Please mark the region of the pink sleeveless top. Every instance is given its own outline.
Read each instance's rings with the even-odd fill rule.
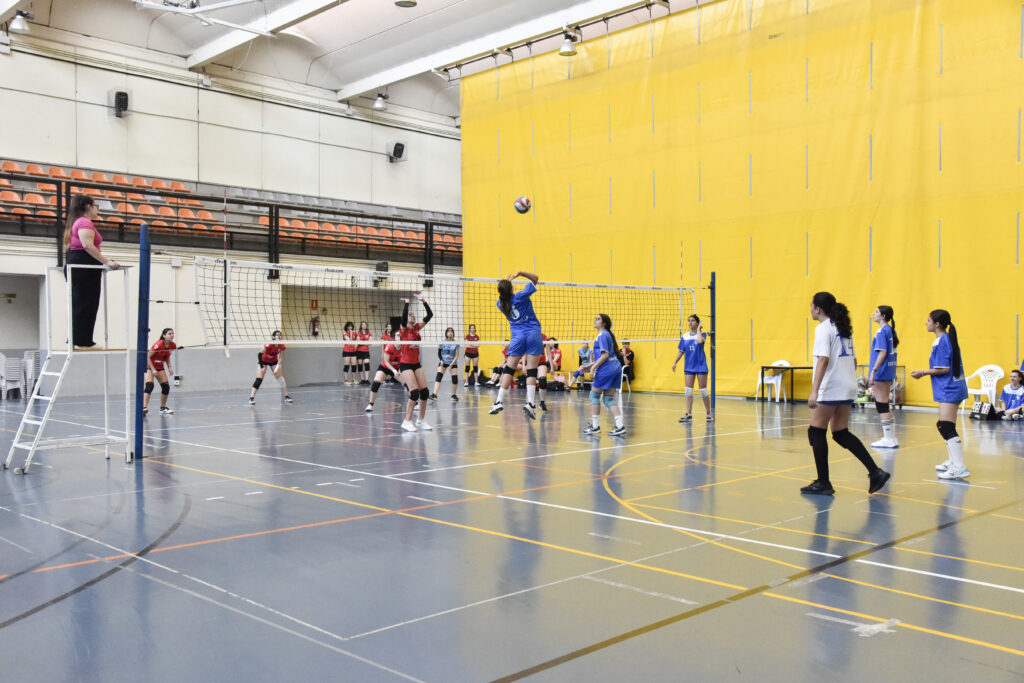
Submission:
[[[102,244],[103,238],[95,227],[91,220],[83,216],[79,218],[72,224],[71,235],[69,246],[69,250],[84,250],[84,247],[79,237],[79,230],[84,229],[88,229],[94,231],[94,238],[93,243],[97,248]]]

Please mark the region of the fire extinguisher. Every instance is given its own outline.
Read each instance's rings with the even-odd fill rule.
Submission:
[[[317,337],[320,333],[320,317],[313,317],[310,322],[310,329],[312,336]]]

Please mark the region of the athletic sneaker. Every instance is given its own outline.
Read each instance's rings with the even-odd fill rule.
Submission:
[[[148,407],[144,407],[142,411],[143,413],[143,415],[147,415],[149,411]]]
[[[464,387],[468,387],[469,385],[468,386],[468,381],[465,381],[463,385]]]
[[[871,446],[873,448],[898,448],[899,445],[896,439],[883,438],[880,440],[872,443]]]
[[[801,488],[801,492],[806,494],[825,495],[834,495],[835,492],[830,483],[825,483],[815,480],[808,485]]]
[[[159,410],[160,414],[165,415],[169,415],[173,414],[174,410],[170,408],[165,406],[166,407],[161,407]]]
[[[586,435],[596,435],[600,434],[601,430],[600,426],[596,426],[590,425],[582,432]]]
[[[542,401],[538,402],[540,407],[543,412],[548,412],[548,407],[546,406],[546,402],[542,400]]]
[[[437,395],[432,393],[429,397],[431,401],[436,401],[438,397]]]
[[[615,428],[609,432],[609,436],[621,436],[626,433],[626,429],[623,425]]]
[[[954,465],[950,465],[947,469],[937,475],[939,478],[948,480],[959,479],[963,479],[969,477],[970,473],[966,466],[960,467],[959,468]]]
[[[289,395],[285,395],[283,398],[286,403],[294,403],[294,399]]]
[[[1012,420],[1019,420],[1023,418],[1024,418],[1021,413],[1015,413],[1011,416]]]
[[[351,381],[346,379],[344,383],[346,387],[351,385]]]
[[[868,493],[874,493],[883,488],[892,475],[879,467],[873,472],[869,474],[869,484]]]
[[[371,384],[372,383],[368,380],[362,380],[360,383],[360,385],[365,385],[367,386]]]
[[[714,421],[714,417],[713,414],[707,414],[706,417],[706,422],[712,422]]]
[[[255,399],[254,397],[250,397],[248,400],[248,403],[250,406],[255,405]]]
[[[433,427],[426,422],[422,420],[417,419],[415,425],[418,429],[426,431],[431,431]]]
[[[412,422],[408,420],[404,420],[401,425],[402,429],[408,432],[413,432],[417,431],[417,426]]]
[[[372,412],[374,407],[373,403],[369,403],[363,411],[368,413]]]
[[[450,398],[451,401],[455,402],[459,401],[459,397],[455,394],[452,394]]]
[[[692,415],[690,414],[685,414],[679,418],[678,422],[683,423],[692,421]]]
[[[948,459],[946,461],[940,464],[935,466],[936,471],[940,472],[944,472],[952,466],[952,460]]]
[[[498,413],[503,410],[503,406],[502,402],[497,401],[490,407],[489,414],[493,415]]]
[[[536,419],[536,411],[535,406],[531,403],[527,403],[523,405],[523,412],[531,419]]]

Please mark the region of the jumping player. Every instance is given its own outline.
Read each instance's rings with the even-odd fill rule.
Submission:
[[[612,324],[609,316],[605,314],[597,314],[592,325],[599,331],[593,346],[595,360],[591,363],[581,367],[593,375],[592,386],[590,394],[591,412],[591,425],[584,430],[585,435],[599,435],[601,430],[599,422],[600,406],[602,400],[614,416],[615,428],[609,432],[609,436],[622,436],[626,432],[621,411],[616,399],[616,395],[620,388],[622,367],[618,357],[619,349],[614,335],[611,330]]]
[[[400,356],[400,366],[403,382],[409,390],[409,397],[402,429],[411,432],[419,430],[432,430],[431,426],[424,420],[429,393],[424,372],[420,363],[420,347],[415,344],[402,344]],[[415,314],[409,311],[410,299],[402,299],[405,303],[402,314],[402,321],[398,336],[399,340],[406,342],[419,341],[421,337],[419,331],[432,319],[432,311],[424,298],[418,294],[414,297],[423,304],[426,314],[421,322],[416,322]],[[419,407],[418,418],[415,423],[411,420],[418,401]]]
[[[372,412],[377,394],[383,381],[387,378],[397,379],[401,383],[403,379],[399,370],[401,351],[393,344],[389,344],[382,347],[381,363],[379,365],[371,385],[370,401],[365,409],[367,413]],[[381,339],[387,341],[394,341],[394,323],[388,322]]]
[[[255,405],[255,396],[263,381],[268,367],[272,368],[272,374],[280,381],[284,402],[293,403],[292,397],[288,394],[285,380],[283,376],[283,356],[287,345],[272,343],[263,346],[262,350],[258,352],[258,372],[252,388],[249,400],[249,405]],[[276,341],[282,339],[284,334],[279,330],[275,330],[272,334],[272,339]]]
[[[369,385],[370,357],[370,349],[368,345],[359,343],[356,347],[356,362],[361,374],[360,385]],[[368,341],[372,339],[372,335],[367,321],[362,321],[359,330],[356,334],[356,338],[360,341]]]
[[[169,378],[173,373],[170,360],[172,351],[177,348],[174,342],[174,330],[170,328],[164,328],[158,341],[153,344],[148,353],[148,367],[145,377],[143,404],[143,414],[148,414],[148,407],[154,386],[154,378],[161,383],[161,406],[159,410],[160,414],[167,415],[173,414],[173,410],[167,407],[167,402],[170,389]]]
[[[533,309],[531,297],[537,290],[538,276],[524,271],[519,271],[498,282],[497,286],[499,298],[497,305],[510,323],[511,339],[508,349],[508,356],[503,367],[498,395],[489,412],[493,415],[502,411],[504,397],[512,382],[515,370],[521,358],[525,359],[527,391],[527,399],[522,411],[531,419],[536,419],[536,410],[534,404],[538,373],[537,366],[543,350],[541,327]],[[512,280],[519,277],[526,277],[530,282],[519,292],[513,292]]]
[[[894,418],[889,404],[892,383],[896,376],[897,358],[896,349],[899,343],[895,328],[893,307],[881,305],[873,313],[872,320],[881,325],[874,338],[870,352],[869,376],[877,410],[880,416],[883,438],[871,444],[875,448],[895,448],[899,445],[894,432]]]
[[[480,381],[479,358],[479,347],[471,344],[467,343],[465,347],[465,370],[467,377],[464,386],[479,386]],[[466,342],[477,342],[481,339],[477,334],[475,325],[471,324],[468,329],[468,333],[464,338]]]
[[[930,354],[930,370],[913,370],[910,375],[916,379],[930,375],[934,401],[938,403],[939,420],[936,426],[946,443],[948,459],[935,467],[941,479],[962,479],[971,476],[964,459],[962,442],[955,428],[959,404],[967,398],[968,394],[963,362],[956,329],[947,310],[937,309],[931,312],[926,322],[926,329],[936,335]]]
[[[671,368],[674,373],[679,360],[685,355],[684,370],[686,413],[677,421],[684,423],[692,420],[691,409],[692,411],[694,382],[696,378],[699,387],[699,391],[706,411],[706,421],[713,421],[707,384],[709,370],[704,349],[707,335],[703,330],[699,316],[695,314],[688,317],[689,331],[682,336],[678,346],[679,352]]]
[[[834,495],[834,490],[830,482],[826,428],[831,427],[833,440],[854,455],[868,471],[869,484],[868,493],[874,493],[881,489],[890,478],[890,474],[878,467],[860,440],[848,430],[849,418],[857,392],[856,361],[852,336],[852,325],[847,307],[828,292],[818,292],[812,298],[811,315],[817,322],[813,351],[815,366],[808,406],[812,410],[808,435],[817,471],[817,479],[801,489],[803,493],[821,495]]]
[[[433,401],[437,399],[443,377],[446,372],[450,371],[452,384],[451,401],[458,401],[457,391],[458,369],[458,362],[461,348],[455,343],[455,330],[449,326],[445,331],[445,337],[446,343],[439,344],[438,351],[439,363],[433,391],[430,397]]]
[[[349,374],[352,373],[353,378],[357,377],[358,370],[357,365],[357,353],[355,344],[345,344],[343,347],[343,364],[344,382],[346,386],[351,385],[356,379],[350,380]],[[356,340],[355,326],[353,322],[347,321],[344,326],[343,340]]]

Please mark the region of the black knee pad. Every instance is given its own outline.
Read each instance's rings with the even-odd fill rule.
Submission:
[[[437,372],[435,378],[435,382],[441,382],[441,381],[443,377],[443,372]]]
[[[381,385],[381,382],[377,381],[373,381],[371,384],[371,392],[374,393],[378,392],[379,389]]]
[[[430,391],[426,388],[422,388],[419,393],[419,399],[422,401],[427,401],[430,396]]]
[[[153,392],[154,387],[154,383],[150,381],[145,383],[144,389],[144,393],[149,394]]]
[[[842,447],[849,449],[856,445],[860,440],[847,429],[843,429],[838,431],[833,431],[832,436],[833,440]]]
[[[259,389],[263,381],[263,378],[261,378],[257,377],[254,381],[253,386],[254,389]]]
[[[826,430],[822,428],[818,428],[813,426],[808,426],[808,439],[811,446],[813,447],[827,446],[826,434]]]
[[[451,381],[453,385],[457,385],[458,383],[458,375],[456,374],[452,374],[451,377]]]
[[[879,414],[885,414],[890,412],[890,407],[888,402],[884,402],[875,401],[876,409]]]
[[[514,377],[515,371],[513,368],[509,367],[506,365],[507,366],[503,366],[501,370],[501,374],[506,374]]]
[[[415,402],[419,400],[419,388],[414,388],[409,390],[409,401]]]
[[[540,389],[545,390],[547,389],[547,378],[546,376],[544,377],[540,377],[538,380],[538,385]]]
[[[167,396],[170,392],[170,384],[167,382],[162,382],[160,383],[162,394]]]
[[[536,379],[538,376],[538,368],[530,368],[532,369],[527,369],[526,372],[527,377],[531,377]]]
[[[943,439],[947,441],[958,436],[955,422],[949,421],[943,421],[941,420],[937,422],[937,428]]]

